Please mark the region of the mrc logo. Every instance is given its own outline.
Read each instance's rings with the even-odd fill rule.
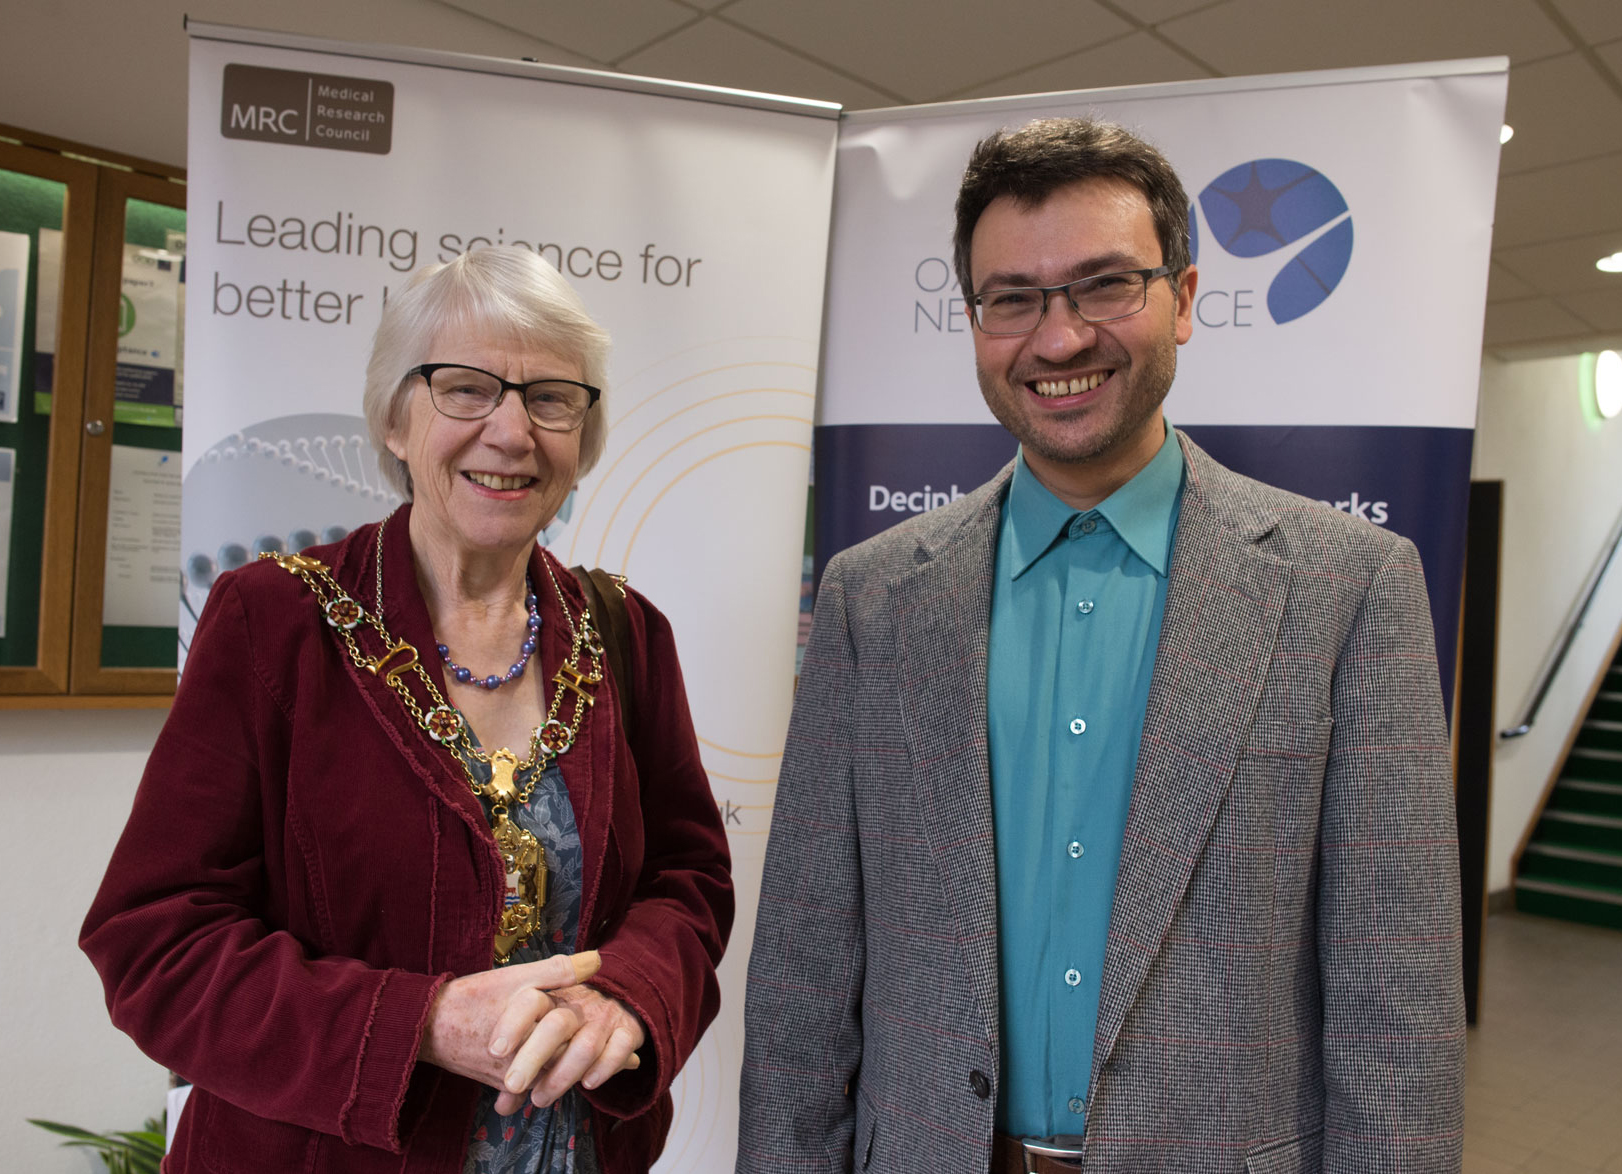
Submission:
[[[1265,297],[1266,314],[1278,325],[1294,321],[1320,306],[1336,289],[1349,265],[1353,244],[1352,218],[1343,195],[1325,175],[1302,162],[1268,157],[1237,165],[1208,183],[1189,210],[1190,251],[1197,262],[1201,246],[1200,213],[1212,242],[1229,256],[1245,260],[1276,256],[1280,264],[1270,269]],[[1254,290],[1212,289],[1200,294],[1195,312],[1206,326],[1253,326],[1255,319]]]

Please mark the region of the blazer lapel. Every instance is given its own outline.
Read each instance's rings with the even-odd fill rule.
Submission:
[[[990,595],[1005,471],[984,489],[985,498],[967,520],[937,543],[921,540],[917,553],[922,565],[892,586],[890,596],[897,651],[897,685],[919,816],[940,875],[944,901],[984,1018],[986,1038],[996,1040],[999,1022],[995,861],[987,738],[987,668]]]
[[[1255,547],[1272,527],[1272,518],[1231,507],[1230,486],[1243,495],[1242,483],[1186,442],[1189,469],[1169,573],[1167,599],[1126,825],[1104,963],[1091,1084],[1109,1056],[1187,888],[1235,772],[1240,749],[1251,726],[1280,627],[1290,579],[1290,567]]]

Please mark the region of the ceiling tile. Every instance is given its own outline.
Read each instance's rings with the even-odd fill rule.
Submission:
[[[1597,47],[1596,52],[1600,60],[1609,70],[1612,76],[1622,80],[1622,40],[1617,40]]]
[[[977,86],[950,96],[956,98],[976,98],[1184,80],[1209,76],[1206,72],[1147,33],[1133,33],[1124,38]]]
[[[1532,2],[1481,4],[1471,0],[1365,0],[1350,4],[1302,3],[1298,0],[1233,0],[1228,4],[1173,20],[1159,26],[1164,35],[1223,73],[1235,75],[1371,65],[1505,54],[1516,60],[1537,58],[1571,50],[1570,42]]]
[[[1130,4],[1120,6],[1128,9],[1132,17],[1152,26],[1172,18],[1198,10],[1219,7],[1229,1],[1227,0],[1175,0],[1133,0]]]
[[[1493,244],[1499,249],[1578,236],[1606,234],[1622,228],[1622,151],[1594,159],[1513,175],[1503,175],[1499,179]]]
[[[1533,291],[1548,294],[1566,294],[1588,290],[1622,289],[1622,274],[1608,274],[1595,268],[1595,261],[1622,249],[1622,222],[1615,230],[1590,236],[1577,237],[1513,248],[1500,248],[1494,252],[1495,268],[1501,267],[1533,286]]]
[[[441,0],[449,5],[604,63],[610,63],[699,17],[694,10],[669,0],[594,0],[589,4],[570,3],[565,0]]]
[[[873,89],[813,61],[790,52],[713,16],[665,38],[644,51],[623,59],[618,65],[627,72],[687,81],[839,102],[851,110],[897,105],[899,97]]]
[[[1490,304],[1486,308],[1483,346],[1490,347],[1520,343],[1581,337],[1593,332],[1589,325],[1563,308],[1552,299],[1539,298],[1528,300]]]
[[[1622,149],[1622,95],[1610,87],[1583,56],[1574,52],[1510,69],[1506,121],[1515,129],[1514,137],[1504,146],[1500,161],[1501,173],[1508,174]],[[1582,118],[1573,118],[1574,111],[1583,111]]]
[[[1622,5],[1615,0],[1552,0],[1554,8],[1564,15],[1583,38],[1591,44],[1622,37]]]
[[[1559,299],[1561,304],[1591,326],[1596,332],[1610,334],[1622,332],[1622,289],[1619,290],[1567,296]]]
[[[926,5],[875,3],[871,0],[823,0],[815,5],[784,0],[741,0],[725,10],[726,18],[914,101],[929,101],[1052,58],[1103,43],[1131,31],[1131,26],[1090,0],[1006,0],[1001,4]]]
[[[1486,301],[1490,303],[1505,301],[1522,300],[1537,296],[1540,290],[1521,278],[1501,264],[1495,261],[1490,266]]]

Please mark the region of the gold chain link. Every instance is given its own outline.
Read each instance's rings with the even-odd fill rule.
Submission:
[[[490,765],[490,755],[472,742],[466,717],[447,702],[424,667],[413,646],[394,639],[382,620],[382,563],[385,520],[377,528],[376,612],[365,610],[334,580],[325,564],[301,554],[262,554],[305,582],[312,591],[329,625],[338,633],[354,666],[375,675],[396,654],[410,655],[409,666],[381,671],[385,683],[395,692],[414,721],[433,740],[442,743],[461,767],[474,794],[484,796],[485,788],[474,775],[469,757]],[[516,765],[515,772],[543,766],[545,760],[565,753],[573,744],[592,698],[576,688],[564,688],[561,682],[552,697],[544,724],[533,728],[528,755]],[[548,562],[542,559],[571,635],[571,649],[564,666],[580,680],[593,685],[603,680],[603,646],[591,624],[590,609],[582,609],[578,627]],[[370,658],[361,651],[353,631],[363,619],[375,632],[386,650],[382,657]],[[552,728],[565,729],[557,719],[565,692],[573,694],[573,710],[566,734],[543,741],[543,732]],[[406,668],[413,670],[434,706],[426,714],[405,682]],[[434,732],[432,714],[452,714],[458,724],[457,734],[442,736]],[[543,769],[534,769],[515,800],[521,805],[528,802]],[[591,672],[579,674],[581,652],[590,654]]]

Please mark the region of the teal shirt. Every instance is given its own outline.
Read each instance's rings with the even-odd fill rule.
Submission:
[[[1078,514],[1040,484],[1020,454],[1001,515],[990,616],[988,698],[1000,953],[1002,1053],[998,1127],[1017,1137],[1083,1133],[1105,947],[1125,824],[1166,597],[1167,573],[1185,472],[1181,447],[1168,427],[1166,441],[1145,469],[1095,508]]]

